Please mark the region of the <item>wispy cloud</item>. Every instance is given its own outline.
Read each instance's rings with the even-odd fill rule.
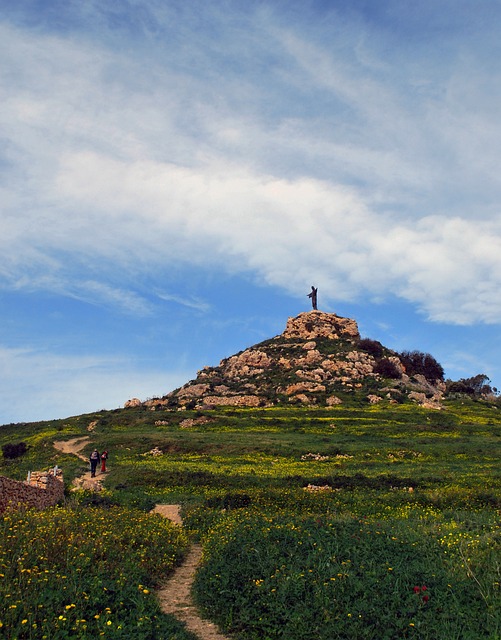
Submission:
[[[483,69],[486,53],[480,40],[447,37],[447,55],[437,60],[439,37],[418,48],[418,66],[403,42],[394,41],[391,55],[383,48],[384,29],[368,31],[365,22],[330,15],[331,42],[323,25],[302,29],[299,22],[286,22],[280,12],[261,8],[226,17],[220,6],[200,10],[221,36],[215,39],[208,28],[199,31],[184,12],[177,36],[170,22],[171,12],[158,3],[143,7],[138,30],[130,16],[122,31],[111,28],[111,6],[93,3],[84,10],[89,36],[1,26],[5,67],[1,77],[5,174],[2,246],[4,286],[55,287],[69,295],[96,303],[111,303],[135,313],[149,313],[145,294],[117,284],[121,270],[137,277],[185,264],[253,274],[262,281],[298,294],[310,280],[320,284],[325,299],[380,299],[393,294],[413,303],[433,320],[458,323],[497,322],[501,309],[500,276],[501,184],[498,173],[501,127],[492,104],[498,93],[499,71]],[[205,302],[169,296],[171,300],[205,311]],[[132,51],[109,44],[124,43],[128,32],[135,45]],[[72,263],[70,279],[61,277],[69,255]],[[169,33],[174,39],[170,48],[160,36]],[[145,44],[156,43],[154,59]]]
[[[158,372],[165,363],[172,371],[181,361],[228,355],[254,332],[282,326],[277,319],[294,296],[303,301],[312,282],[320,288],[323,309],[334,309],[352,300],[368,321],[377,321],[372,304],[388,301],[419,311],[406,317],[435,320],[437,336],[443,323],[454,337],[446,346],[450,366],[460,373],[468,362],[489,372],[497,369],[495,327],[501,316],[501,180],[499,172],[501,141],[499,52],[501,7],[491,3],[424,0],[413,5],[392,0],[370,3],[323,2],[261,3],[147,0],[66,2],[49,0],[45,2],[5,2],[0,20],[0,293],[18,309],[12,312],[0,352],[0,384],[9,416],[30,419],[121,404],[131,395],[142,397],[164,392],[186,381],[189,374]],[[81,342],[73,346],[75,315],[83,309],[92,319],[92,339],[81,324]],[[390,312],[385,318],[397,344],[410,337]],[[130,356],[93,356],[89,350],[106,353],[111,333],[98,334],[100,325],[117,330],[108,348]],[[236,298],[228,302],[214,283],[225,277]],[[486,322],[484,344],[466,326]],[[58,328],[52,325],[47,300],[58,305]],[[190,335],[190,352],[171,348],[182,343],[184,330]],[[248,292],[267,298],[267,308],[257,305]],[[44,320],[26,312],[34,301]],[[87,354],[86,358],[63,352],[64,346]],[[273,292],[284,294],[275,312]],[[469,338],[456,352],[457,335]],[[18,344],[43,345],[18,351]],[[170,322],[160,320],[167,307]]]
[[[169,302],[174,302],[177,304],[202,312],[207,312],[210,308],[210,304],[200,299],[189,296],[187,297],[181,294],[169,294],[164,292],[156,291],[155,295],[162,300]]]

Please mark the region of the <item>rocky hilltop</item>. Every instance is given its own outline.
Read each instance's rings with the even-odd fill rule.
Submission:
[[[142,403],[136,399],[129,401],[126,406],[144,405],[152,409],[161,407],[206,409],[217,406],[255,407],[294,403],[306,405],[329,406],[340,404],[350,395],[361,393],[369,404],[383,401],[398,402],[411,399],[427,407],[439,408],[445,386],[439,381],[430,381],[421,375],[410,377],[406,372],[404,365],[396,353],[371,340],[362,340],[355,320],[315,310],[288,319],[284,333],[223,360],[215,367],[206,367],[198,373],[197,378],[165,396]]]

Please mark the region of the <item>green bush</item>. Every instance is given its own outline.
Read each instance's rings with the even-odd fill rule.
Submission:
[[[381,358],[384,352],[384,348],[382,344],[378,341],[369,339],[361,339],[358,344],[358,348],[370,354],[375,358]]]

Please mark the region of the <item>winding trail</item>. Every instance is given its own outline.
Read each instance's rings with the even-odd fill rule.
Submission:
[[[87,458],[79,452],[83,449],[90,439],[88,436],[81,436],[69,440],[61,441],[56,441],[53,443],[55,448],[64,453],[69,454],[73,454],[86,461],[87,463]]]
[[[201,618],[191,596],[191,591],[196,571],[202,557],[202,549],[200,545],[193,544],[185,559],[165,585],[157,593],[162,612],[173,615],[185,624],[188,630],[195,634],[201,640],[229,640],[227,636],[222,635],[215,624]],[[156,505],[153,511],[161,514],[170,519],[177,524],[182,524],[179,505]]]
[[[186,625],[187,629],[194,634],[201,640],[230,640],[227,636],[222,635],[215,624],[200,617],[191,595],[191,590],[194,580],[196,571],[202,557],[202,549],[200,545],[193,544],[183,562],[176,570],[163,587],[157,591],[158,599],[163,612],[174,616]],[[54,447],[63,453],[76,455],[87,463],[88,458],[79,452],[90,442],[89,436],[81,436],[67,440],[54,442]],[[157,504],[152,512],[158,513],[172,521],[182,527],[182,519],[180,513],[180,504]],[[75,487],[98,491],[102,488],[98,478],[90,478],[90,471],[73,481]]]
[[[88,458],[79,452],[87,445],[90,440],[90,436],[81,436],[63,441],[56,441],[53,443],[55,448],[63,453],[76,455],[79,458],[89,464]],[[77,489],[86,489],[92,491],[102,491],[102,486],[101,481],[97,478],[92,478],[89,471],[78,477],[73,480],[73,487]]]

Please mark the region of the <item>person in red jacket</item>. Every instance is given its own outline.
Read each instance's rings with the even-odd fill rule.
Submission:
[[[108,457],[108,453],[106,450],[101,453],[101,472],[104,473],[107,471],[106,468],[106,462]]]

